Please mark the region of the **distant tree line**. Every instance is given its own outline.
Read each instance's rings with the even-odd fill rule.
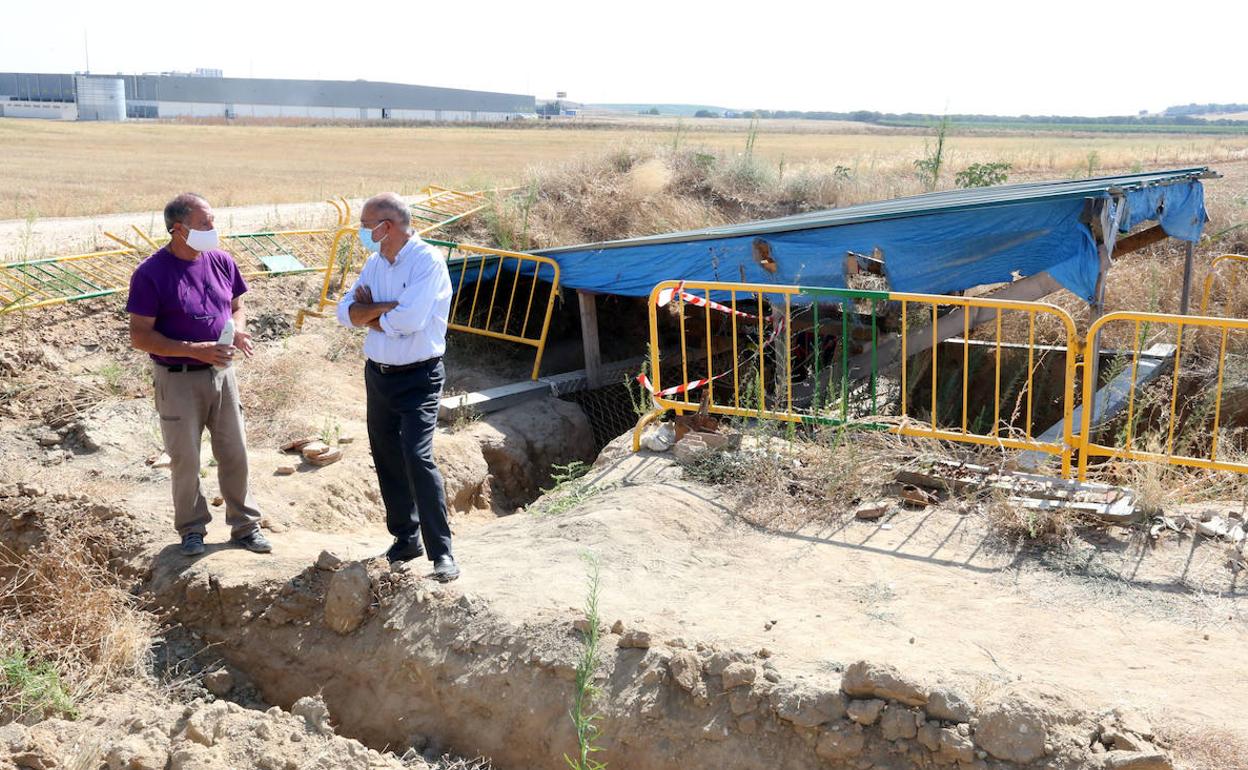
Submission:
[[[1248,112],[1248,104],[1239,104],[1235,103],[1223,104],[1207,103],[1209,104],[1201,104],[1192,103],[1187,105],[1173,106],[1164,109],[1163,114],[1169,116],[1182,116]]]
[[[778,110],[753,110],[716,112],[711,110],[698,110],[694,117],[718,117],[735,118],[833,120],[885,124],[919,124],[939,121],[947,117],[950,122],[961,124],[998,124],[1002,123],[1120,125],[1244,125],[1247,121],[1222,119],[1210,120],[1194,117],[1199,114],[1209,114],[1207,108],[1217,106],[1220,112],[1248,111],[1248,105],[1191,105],[1193,112],[1171,113],[1171,110],[1188,110],[1188,107],[1171,107],[1162,115],[1109,116],[1099,117],[1044,115],[1003,116],[971,114],[960,114],[944,116],[920,113],[892,113],[862,110],[845,112]]]

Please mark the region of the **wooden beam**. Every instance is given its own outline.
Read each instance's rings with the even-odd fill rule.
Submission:
[[[590,389],[588,374],[584,369],[559,374],[544,376],[535,381],[527,380],[468,393],[445,396],[440,399],[439,421],[452,423],[461,412],[470,415],[491,413],[537,398],[561,396]],[[604,364],[598,373],[602,382],[621,382],[626,377],[636,373],[649,362],[648,356],[638,356],[623,360]]]
[[[1137,251],[1162,241],[1169,237],[1159,224],[1136,233],[1118,239],[1115,245],[1114,252],[1115,258]]]
[[[596,298],[594,294],[578,289],[578,297],[583,344],[585,371],[591,387],[601,386],[601,358],[598,328]]]
[[[1189,314],[1194,255],[1194,247],[1191,242],[1187,242],[1186,245],[1181,301],[1180,314],[1185,315]]]

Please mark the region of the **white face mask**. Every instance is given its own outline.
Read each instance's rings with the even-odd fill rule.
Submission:
[[[188,232],[186,238],[186,242],[188,246],[198,252],[217,249],[220,243],[218,234],[215,228],[202,231],[188,228]]]

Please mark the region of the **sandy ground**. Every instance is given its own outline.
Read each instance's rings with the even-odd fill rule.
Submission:
[[[609,617],[642,618],[666,635],[716,641],[744,649],[770,648],[783,666],[814,672],[872,655],[936,678],[971,679],[982,687],[1004,680],[1047,681],[1086,695],[1089,704],[1128,704],[1158,709],[1195,721],[1216,720],[1248,708],[1248,668],[1239,652],[1248,640],[1244,581],[1235,582],[1217,545],[1174,542],[1153,553],[1102,552],[1102,578],[1066,577],[1013,550],[992,547],[982,521],[947,510],[901,512],[881,523],[810,526],[796,531],[760,531],[741,522],[717,490],[680,479],[680,471],[665,456],[621,453],[602,465],[587,481],[604,491],[568,513],[548,517],[510,518],[466,537],[466,544],[489,558],[474,559],[466,579],[494,600],[496,608],[520,618],[540,608],[555,614],[574,604],[585,576],[578,554],[593,551],[603,563],[604,611]],[[1206,577],[1197,594],[1181,587],[1197,573]],[[1226,592],[1218,600],[1203,591]]]
[[[769,647],[785,665],[814,671],[873,654],[940,676],[1050,681],[1086,693],[1092,702],[1162,706],[1195,721],[1248,710],[1248,667],[1241,654],[1248,637],[1245,584],[1226,568],[1227,546],[1183,538],[1150,549],[1125,530],[1058,559],[994,546],[981,519],[947,510],[899,513],[882,525],[859,522],[770,531],[747,526],[723,491],[684,480],[665,455],[632,455],[617,444],[608,448],[584,483],[597,492],[572,509],[556,515],[470,516],[455,521],[466,584],[512,618],[564,617],[582,602],[585,573],[581,555],[592,551],[603,561],[604,613],[629,620],[641,617],[659,633],[749,648]],[[240,381],[252,420],[252,486],[263,510],[278,526],[278,552],[305,566],[319,548],[339,542],[353,557],[383,551],[386,539],[364,423],[364,396],[358,351],[339,347],[331,321],[312,321],[300,336],[260,341],[261,358],[241,364]],[[41,478],[100,486],[157,522],[172,518],[165,471],[152,471],[145,461],[160,450],[149,398],[136,394],[105,397],[93,425],[103,449],[55,466],[31,466],[42,453],[35,440],[40,422],[30,408],[0,421],[0,460],[10,473],[29,468]],[[83,315],[85,307],[56,309],[51,325],[22,327],[9,341],[68,341],[53,352],[58,378],[91,379],[117,359],[142,367],[141,357],[125,349],[120,320],[108,314]],[[285,432],[328,428],[349,440],[342,463],[278,477],[276,468],[291,461],[276,448]],[[253,300],[252,313],[287,312],[296,284],[265,283]],[[475,350],[470,358],[451,359],[450,383],[480,380],[470,361],[490,356]],[[216,495],[216,475],[208,467],[203,484],[209,497]],[[220,514],[211,539],[225,538]]]

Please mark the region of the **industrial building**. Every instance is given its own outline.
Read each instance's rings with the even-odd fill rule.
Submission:
[[[0,73],[0,116],[73,120],[124,120],[128,118],[297,118],[359,120],[450,121],[503,121],[535,114],[534,96],[370,81],[294,80],[220,77],[220,70],[198,70],[195,74],[177,73],[122,75],[24,73]]]

